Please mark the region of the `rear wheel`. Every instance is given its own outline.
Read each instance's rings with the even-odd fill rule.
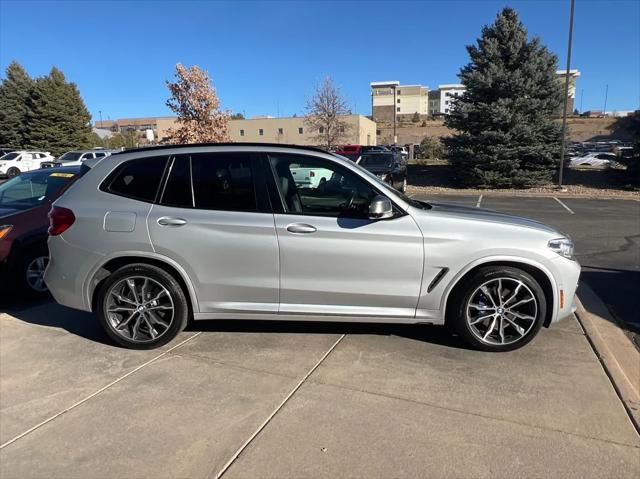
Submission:
[[[164,270],[155,266],[143,264],[135,264],[121,268],[108,277],[101,286],[98,295],[97,307],[99,320],[109,336],[120,345],[132,349],[151,349],[164,345],[176,337],[186,326],[188,315],[188,303],[184,292],[176,280]]]
[[[8,169],[7,174],[8,178],[12,178],[19,175],[22,172],[16,167],[12,167]]]
[[[481,269],[461,285],[452,299],[455,303],[452,312],[455,329],[466,342],[474,348],[486,351],[509,351],[522,347],[533,339],[540,329],[545,318],[547,305],[543,290],[535,279],[523,270],[511,267],[487,267]]]

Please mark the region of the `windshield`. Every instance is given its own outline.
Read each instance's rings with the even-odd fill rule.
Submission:
[[[381,190],[390,192],[394,195],[400,198],[408,204],[416,208],[423,209],[429,209],[432,207],[426,203],[420,202],[409,197],[403,193],[400,192],[383,181],[377,176],[366,169],[359,164],[353,163],[353,166],[360,170],[360,171],[377,185]],[[347,159],[340,155],[334,155],[345,159]]]
[[[377,167],[375,166],[388,167],[393,164],[393,154],[376,154],[368,155],[366,154],[362,156],[359,164],[365,167]]]
[[[65,162],[78,161],[82,154],[82,152],[75,152],[71,151],[73,152],[68,152],[64,154],[59,158],[55,161],[60,162]]]
[[[18,176],[0,185],[0,207],[4,207],[21,210],[30,209],[43,203],[58,193],[77,174],[69,172],[45,172],[29,173]]]
[[[12,152],[5,155],[0,158],[0,161],[10,161],[15,159],[15,158],[20,154],[16,152]]]

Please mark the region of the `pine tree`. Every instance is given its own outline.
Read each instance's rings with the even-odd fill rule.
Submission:
[[[89,147],[91,135],[90,115],[75,84],[67,82],[62,72],[54,66],[49,75],[37,79],[28,103],[29,111],[27,116],[28,122],[27,132],[28,140],[27,146],[31,148],[46,150],[57,156],[69,150]]]
[[[25,130],[27,111],[27,100],[33,87],[34,83],[22,66],[14,60],[6,69],[6,77],[0,84],[0,146],[5,146],[19,148],[25,146]]]
[[[458,133],[445,140],[449,153],[449,159],[459,178],[468,185],[502,187],[531,187],[549,182],[558,163],[561,145],[561,127],[554,119],[562,102],[562,86],[556,79],[557,57],[541,44],[538,37],[528,40],[527,30],[519,20],[516,10],[506,7],[499,13],[493,25],[484,27],[476,45],[467,46],[471,62],[461,69],[459,77],[468,90],[453,102],[453,110],[444,123]]]

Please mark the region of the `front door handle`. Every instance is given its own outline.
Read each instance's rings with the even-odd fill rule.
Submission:
[[[290,232],[293,233],[302,233],[307,234],[316,232],[317,230],[314,226],[307,224],[298,223],[296,224],[292,224],[288,225],[286,229]]]
[[[175,217],[162,217],[157,220],[158,224],[162,226],[181,226],[186,224],[188,222],[184,219]]]

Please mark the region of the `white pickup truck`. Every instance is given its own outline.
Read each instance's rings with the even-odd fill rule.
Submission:
[[[308,188],[316,188],[321,184],[331,179],[333,171],[321,168],[299,167],[294,164],[291,164],[290,168],[294,181],[297,187]]]
[[[35,151],[15,151],[6,154],[0,158],[0,178],[5,176],[11,178],[25,172],[41,168],[41,162],[53,161],[55,159],[49,152]]]

